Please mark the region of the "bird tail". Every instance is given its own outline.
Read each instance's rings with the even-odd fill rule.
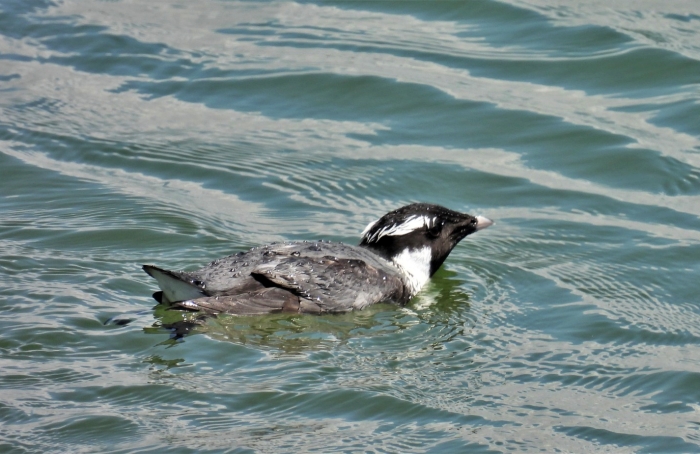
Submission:
[[[206,295],[195,284],[188,282],[178,273],[168,270],[163,269],[150,265],[143,265],[143,270],[157,281],[162,291],[161,302],[165,303],[169,303],[199,298]]]

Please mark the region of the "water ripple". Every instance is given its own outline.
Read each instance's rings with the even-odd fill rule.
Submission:
[[[33,0],[6,3],[0,16],[0,268],[3,278],[0,353],[0,451],[149,452],[175,450],[255,452],[483,452],[559,450],[569,452],[698,451],[699,316],[696,281],[700,240],[700,165],[698,16],[688,2],[569,3],[552,0],[445,2],[205,2],[195,5],[176,0],[147,3]],[[138,267],[144,262],[185,269],[267,241],[321,238],[356,243],[364,226],[389,210],[413,201],[433,202],[496,219],[494,227],[464,240],[429,284],[407,307],[380,305],[358,313],[333,316],[218,317],[203,321],[154,303],[154,284]],[[163,327],[189,320],[199,322],[182,341]]]

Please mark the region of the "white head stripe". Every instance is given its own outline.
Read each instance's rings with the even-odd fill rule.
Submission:
[[[385,236],[401,236],[412,232],[426,225],[431,226],[436,222],[436,218],[431,218],[427,216],[416,215],[408,218],[403,222],[399,224],[388,225],[379,230],[366,239],[367,243],[375,242]],[[363,237],[369,232],[376,222],[376,221],[367,227],[363,233]]]
[[[370,222],[363,231],[361,235],[363,238],[371,229],[378,221],[377,219],[376,221]]]

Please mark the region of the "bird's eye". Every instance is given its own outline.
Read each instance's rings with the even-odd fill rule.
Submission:
[[[428,236],[432,238],[436,238],[440,236],[442,229],[442,225],[441,223],[437,223],[430,227],[427,231]]]

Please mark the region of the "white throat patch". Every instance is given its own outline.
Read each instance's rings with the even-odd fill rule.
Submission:
[[[430,269],[432,257],[432,252],[430,247],[427,246],[420,249],[407,249],[392,258],[393,263],[402,271],[405,277],[412,296],[419,292],[424,285],[430,278]]]
[[[425,226],[433,226],[437,218],[420,215],[408,217],[404,222],[398,224],[388,225],[375,232],[374,234],[368,236],[370,230],[373,228],[377,221],[375,221],[369,224],[362,233],[362,237],[368,243],[376,242],[384,236],[398,236],[407,234]]]

